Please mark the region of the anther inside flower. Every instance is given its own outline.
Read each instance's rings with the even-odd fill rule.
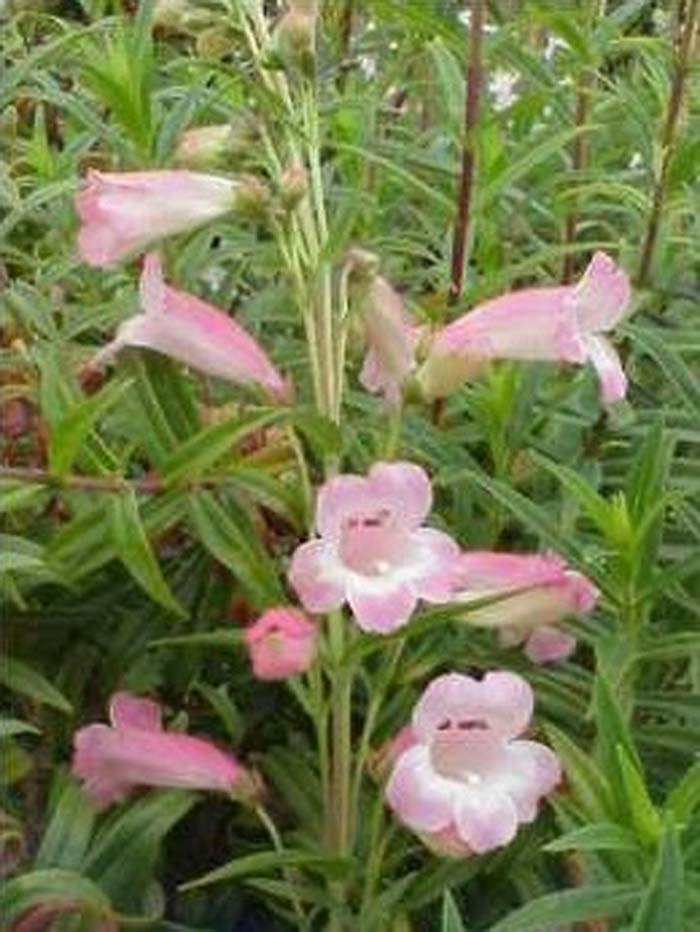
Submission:
[[[319,492],[316,521],[319,537],[301,545],[294,554],[290,571],[290,580],[306,609],[313,612],[331,611],[348,602],[359,625],[366,630],[389,633],[407,622],[420,598],[432,602],[448,601],[453,587],[453,567],[459,549],[450,537],[439,531],[421,526],[431,508],[432,496],[429,479],[421,467],[408,463],[378,463],[373,466],[368,476],[342,475],[330,480]]]
[[[540,799],[552,790],[560,779],[560,766],[553,752],[538,742],[516,739],[527,727],[533,710],[533,694],[524,679],[508,672],[492,672],[479,681],[455,673],[439,677],[430,684],[415,707],[412,724],[412,743],[402,742],[405,748],[396,760],[387,788],[387,800],[399,818],[434,850],[451,855],[479,854],[508,843],[516,836],[518,824],[534,820]]]

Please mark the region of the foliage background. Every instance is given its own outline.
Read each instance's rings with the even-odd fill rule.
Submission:
[[[637,280],[633,316],[622,328],[631,388],[627,403],[602,415],[592,374],[504,364],[452,397],[440,414],[411,406],[401,427],[400,454],[427,467],[437,486],[439,519],[467,548],[556,549],[597,582],[605,597],[592,620],[572,627],[583,643],[574,660],[555,670],[534,667],[515,651],[498,651],[491,636],[426,612],[412,623],[406,657],[390,686],[372,742],[378,745],[401,725],[432,669],[507,666],[525,673],[538,691],[538,725],[566,761],[568,782],[550,812],[503,852],[478,860],[439,865],[404,833],[386,826],[386,872],[374,910],[358,927],[370,931],[389,912],[426,928],[475,930],[541,929],[608,914],[612,928],[690,932],[700,912],[700,772],[695,761],[700,743],[700,470],[700,314],[700,98],[695,56],[669,149],[663,137],[674,75],[678,15],[698,4],[643,2],[490,2],[473,235],[463,301],[447,309],[451,233],[461,147],[466,31],[451,0],[332,0],[325,5],[319,58],[324,178],[331,211],[333,259],[357,243],[377,253],[417,317],[434,324],[505,288],[558,278],[567,254],[580,271],[595,248],[611,250]],[[273,790],[273,808],[295,851],[313,851],[315,777],[305,724],[282,688],[253,683],[236,632],[260,609],[284,598],[283,564],[307,525],[324,454],[341,455],[347,471],[363,471],[386,450],[386,415],[358,386],[354,362],[341,430],[313,413],[301,330],[272,237],[256,224],[225,220],[164,247],[172,280],[244,320],[298,385],[297,405],[280,414],[233,390],[195,378],[161,357],[135,353],[101,386],[81,384],[83,366],[122,318],[136,310],[135,265],[100,273],[80,265],[75,250],[74,190],[88,166],[119,170],[171,165],[177,138],[187,126],[221,122],[252,108],[275,127],[283,117],[255,80],[236,22],[235,0],[198,4],[186,31],[151,26],[152,4],[17,2],[4,11],[2,230],[3,590],[5,617],[2,825],[3,856],[25,882],[8,890],[25,906],[66,890],[99,910],[103,897],[119,912],[164,930],[286,929],[286,893],[275,860],[242,861],[266,847],[250,814],[179,793],[150,794],[96,823],[65,773],[75,726],[102,718],[106,699],[117,687],[160,694],[181,724],[230,744],[259,766]],[[382,642],[368,654],[364,694],[355,697],[358,722],[383,674]],[[188,893],[177,886],[231,860],[239,879]],[[640,261],[662,178],[660,233],[649,274],[640,274]],[[501,70],[517,71],[516,100],[501,110],[487,81]],[[351,871],[359,879],[375,841],[362,835]],[[322,905],[321,867],[297,880]],[[577,120],[575,99],[588,81],[586,120]],[[542,53],[552,35],[566,42],[547,62]],[[583,162],[571,163],[575,138],[586,139]],[[572,210],[576,218],[575,242],[562,235]],[[243,168],[260,172],[260,155],[250,151]]]

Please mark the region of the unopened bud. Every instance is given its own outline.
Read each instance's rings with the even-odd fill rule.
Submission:
[[[169,33],[193,33],[212,25],[215,20],[213,11],[201,8],[189,0],[156,0],[154,5],[152,22],[154,27]]]
[[[217,26],[203,30],[197,37],[195,45],[197,53],[204,58],[215,59],[219,60],[230,54],[236,46],[235,41],[227,28]]]
[[[227,123],[192,128],[184,132],[180,138],[175,153],[175,162],[179,167],[195,169],[228,168],[237,168],[250,156],[256,154],[260,140],[259,124],[253,116],[246,112],[242,112]]]
[[[316,6],[309,0],[297,0],[296,4],[291,2],[290,7],[277,24],[273,36],[273,56],[279,58],[284,66],[299,69],[306,74],[313,74],[315,58],[316,26]]]
[[[235,209],[239,214],[254,220],[260,220],[266,216],[270,198],[269,188],[254,176],[244,175],[237,179],[235,191]]]
[[[366,285],[374,279],[378,274],[380,263],[379,257],[375,254],[363,249],[357,248],[348,250],[345,260],[345,265],[348,270],[350,280],[353,284],[362,285]]]
[[[297,206],[307,193],[308,189],[308,175],[306,170],[303,165],[297,163],[289,166],[283,173],[280,180],[280,196],[282,204],[286,210],[291,210]]]

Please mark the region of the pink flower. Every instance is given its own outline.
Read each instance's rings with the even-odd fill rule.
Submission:
[[[566,658],[574,651],[576,642],[573,637],[550,626],[571,614],[587,614],[595,607],[599,594],[597,588],[583,575],[568,568],[566,562],[556,555],[532,555],[474,551],[462,554],[456,563],[455,582],[455,600],[468,605],[492,597],[499,600],[474,608],[465,615],[465,620],[473,625],[498,628],[502,644],[507,647],[526,641],[525,652],[533,662],[542,663]]]
[[[363,305],[363,316],[368,347],[360,377],[361,384],[371,393],[382,393],[388,406],[395,407],[400,403],[402,386],[415,367],[415,351],[423,329],[414,325],[399,295],[383,277],[377,275],[369,286]]]
[[[107,267],[129,255],[143,251],[148,244],[162,237],[188,231],[217,218],[235,208],[237,184],[226,178],[186,171],[163,171],[124,173],[105,173],[89,170],[85,186],[77,195],[76,208],[82,223],[79,235],[79,251],[82,259],[92,266]]]
[[[616,402],[626,396],[627,380],[616,352],[605,336],[622,318],[630,299],[629,277],[605,253],[596,252],[579,283],[573,286],[534,288],[508,293],[479,306],[445,327],[436,337],[428,360],[420,376],[426,394],[433,397],[446,393],[463,379],[465,366],[489,359],[548,360],[583,364],[590,360],[597,370],[605,403]]]
[[[367,477],[343,474],[330,480],[320,491],[317,504],[316,525],[320,537],[299,546],[293,556],[289,577],[305,608],[312,612],[326,612],[338,608],[347,600],[360,627],[367,631],[390,633],[408,621],[419,599],[437,603],[448,600],[452,591],[453,565],[458,553],[457,545],[446,534],[421,525],[431,509],[432,495],[429,479],[421,467],[408,463],[376,463]]]
[[[282,680],[302,673],[309,669],[315,657],[317,636],[317,627],[301,611],[291,608],[275,608],[267,611],[261,616],[245,631],[244,638],[252,663],[254,675],[260,680]]]
[[[94,806],[101,809],[123,799],[137,786],[165,787],[219,791],[249,797],[255,793],[255,783],[251,774],[232,756],[225,753],[208,741],[184,734],[163,731],[160,705],[153,701],[137,697],[127,692],[119,692],[112,697],[109,710],[111,725],[91,724],[77,731],[74,738],[73,774],[84,781],[84,789]]]
[[[417,743],[398,757],[386,789],[388,803],[401,821],[442,854],[483,853],[509,843],[516,835],[518,824],[534,821],[540,800],[554,789],[561,777],[559,762],[553,752],[542,744],[527,740],[515,740],[527,727],[533,711],[533,694],[525,679],[508,672],[490,672],[481,681],[455,673],[438,677],[427,687],[414,710],[412,723]]]
[[[143,347],[160,352],[186,364],[192,368],[235,383],[256,383],[278,399],[287,400],[291,389],[260,346],[238,323],[222,312],[194,296],[164,284],[159,257],[152,252],[145,257],[140,283],[140,301],[144,312],[129,319],[120,325],[115,338],[93,359],[92,366],[105,366],[123,347]]]

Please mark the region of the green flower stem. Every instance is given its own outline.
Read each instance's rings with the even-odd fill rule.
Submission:
[[[263,805],[260,804],[255,807],[255,813],[267,832],[272,842],[274,848],[279,854],[285,851],[282,839],[273,820]],[[287,868],[283,868],[282,873],[285,880],[290,888],[290,900],[298,920],[300,928],[306,928],[308,924],[306,918],[301,902],[295,892],[296,885],[296,881],[291,871]]]

